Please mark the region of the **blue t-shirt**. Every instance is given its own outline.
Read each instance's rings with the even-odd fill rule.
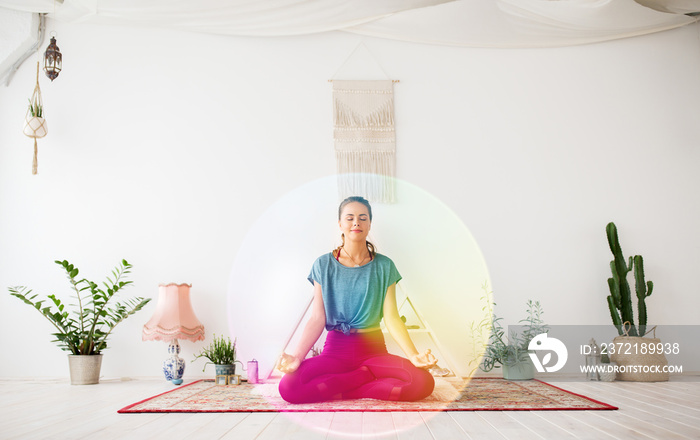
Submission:
[[[376,254],[373,260],[361,267],[347,267],[338,262],[331,253],[320,256],[314,263],[308,278],[311,283],[315,281],[321,285],[326,318],[326,329],[329,331],[337,329],[348,335],[350,328],[370,328],[378,326],[383,316],[383,305],[386,292],[389,286],[398,282],[402,278],[391,259],[381,254]]]

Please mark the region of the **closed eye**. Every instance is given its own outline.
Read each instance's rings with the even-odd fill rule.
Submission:
[[[368,221],[368,217],[366,216],[360,216],[359,219],[359,221]],[[347,218],[346,216],[346,221],[353,221],[354,219],[354,217],[352,216],[348,216]]]

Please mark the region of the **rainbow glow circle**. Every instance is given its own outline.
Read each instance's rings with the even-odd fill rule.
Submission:
[[[441,367],[448,368],[464,378],[474,371],[481,360],[474,348],[479,344],[471,329],[486,318],[482,309],[489,297],[484,295],[490,284],[489,274],[480,249],[463,221],[447,206],[434,196],[410,183],[396,179],[397,204],[372,203],[373,219],[369,240],[375,244],[378,252],[389,256],[395,263],[403,278],[398,284],[397,299],[400,304],[406,295],[430,331],[417,331],[411,335],[419,351],[429,347],[437,356]],[[259,362],[260,379],[265,380],[271,375],[277,358],[287,345],[293,349],[302,330],[306,310],[311,301],[312,287],[307,278],[312,264],[319,255],[329,252],[340,244],[337,211],[339,202],[335,174],[309,182],[289,192],[268,208],[249,230],[239,249],[231,271],[228,292],[229,331],[237,340],[238,357],[243,363],[254,358]],[[407,324],[422,325],[407,303],[399,312],[407,317]],[[390,352],[403,355],[387,334],[387,346]]]

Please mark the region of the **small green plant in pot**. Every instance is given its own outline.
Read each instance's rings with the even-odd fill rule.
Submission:
[[[235,363],[243,364],[236,359],[236,341],[231,342],[229,337],[224,338],[223,334],[218,339],[214,333],[213,341],[207,346],[203,348],[199,353],[195,355],[194,361],[202,357],[206,358],[209,362],[205,363],[202,371],[205,371],[207,365],[211,363],[215,365],[216,375],[235,375]]]
[[[601,365],[603,368],[599,373],[600,381],[607,382],[611,382],[615,380],[616,374],[614,370],[616,364],[613,362],[611,362],[609,355],[605,352],[601,354]]]
[[[101,351],[107,348],[107,340],[116,326],[141,309],[151,300],[138,297],[116,302],[115,295],[133,282],[125,280],[132,267],[125,259],[112,272],[112,277],[107,276],[107,282],[103,282],[104,289],[94,282],[86,279],[78,279],[79,269],[67,261],[54,261],[65,271],[74,294],[75,304],[71,304],[72,311],[54,294],[46,296],[54,304],[45,306],[46,299],[36,300],[37,295],[25,286],[9,287],[9,293],[36,309],[56,328],[55,341],[61,349],[70,352],[71,384],[94,384],[99,382],[99,374],[101,363]],[[87,373],[88,377],[79,375]]]
[[[489,372],[496,368],[503,367],[503,378],[513,380],[534,378],[534,364],[529,356],[528,345],[533,338],[542,333],[547,333],[549,329],[542,319],[543,311],[539,301],[528,300],[526,304],[527,308],[527,317],[519,321],[523,326],[522,332],[518,333],[513,331],[508,336],[502,324],[502,318],[496,316],[494,312],[495,303],[490,301],[488,291],[486,296],[481,298],[487,302],[483,309],[487,316],[476,326],[472,325],[472,330],[476,341],[480,336],[483,341],[483,332],[489,332],[489,336],[485,345],[476,350],[481,357],[480,369],[485,372]]]

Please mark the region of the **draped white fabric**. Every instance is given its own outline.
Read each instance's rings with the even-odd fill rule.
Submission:
[[[700,9],[700,0],[635,0],[637,3],[661,12],[665,12],[677,14],[682,14],[697,13]]]
[[[377,19],[394,13],[448,2],[452,0],[235,0],[65,0],[56,9],[56,19],[63,21],[83,21],[114,24],[135,24],[153,27],[170,28],[225,35],[278,36],[314,33],[341,29]],[[0,6],[12,9],[30,10],[34,12],[46,12],[52,17],[55,5],[51,0],[0,0]]]
[[[171,0],[63,0],[62,4],[47,0],[0,0],[0,7],[33,12],[45,12],[61,21],[139,25],[229,35],[268,36],[296,35],[338,30],[390,39],[433,44],[473,47],[550,47],[591,43],[658,32],[692,23],[698,19],[683,14],[700,12],[700,0],[351,0]]]
[[[660,13],[630,0],[488,0],[484,1],[457,1],[430,8],[405,12],[346,30],[366,35],[415,42],[457,46],[513,48],[524,47],[551,47],[584,44],[653,33],[693,23],[697,19],[682,15]]]

